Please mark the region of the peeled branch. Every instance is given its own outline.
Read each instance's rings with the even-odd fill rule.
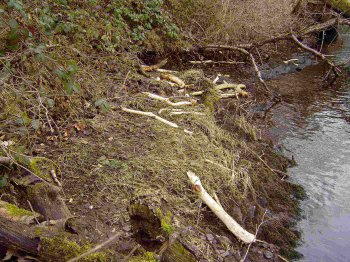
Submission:
[[[236,237],[245,243],[249,244],[256,241],[255,235],[250,233],[243,228],[228,214],[207,192],[203,187],[199,178],[192,172],[188,170],[187,175],[194,189],[198,194],[200,198],[212,211],[226,226]]]
[[[141,65],[141,69],[145,72],[149,72],[154,71],[161,68],[162,67],[167,63],[167,59],[165,59],[160,62],[154,65],[149,66],[145,65]]]
[[[145,116],[156,119],[157,120],[165,124],[174,128],[178,128],[179,126],[177,124],[167,120],[151,112],[147,112],[136,110],[126,108],[122,107],[121,109],[125,112],[126,112],[139,115]]]
[[[181,88],[185,87],[185,82],[178,77],[175,76],[170,74],[164,74],[164,73],[160,75],[160,78],[163,79],[168,80],[175,83]]]
[[[196,101],[187,101],[173,102],[168,98],[163,97],[156,94],[153,94],[148,92],[144,92],[144,94],[148,95],[148,97],[156,100],[162,101],[166,103],[171,106],[183,106],[192,105],[196,103]]]

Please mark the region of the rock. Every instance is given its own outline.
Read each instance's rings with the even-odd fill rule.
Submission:
[[[211,234],[207,234],[206,237],[208,241],[212,242],[214,240],[214,236]]]
[[[267,250],[264,254],[265,258],[270,259],[271,259],[275,256],[274,255],[272,252],[268,251]]]

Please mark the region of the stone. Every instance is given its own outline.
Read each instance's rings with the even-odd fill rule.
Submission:
[[[213,241],[214,240],[214,236],[211,234],[207,234],[206,236],[208,241]]]
[[[264,254],[265,258],[270,259],[272,259],[274,256],[272,252],[268,251],[267,250]]]

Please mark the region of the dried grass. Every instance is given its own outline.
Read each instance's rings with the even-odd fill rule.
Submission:
[[[207,43],[234,44],[241,43],[247,43],[260,41],[285,32],[298,28],[301,24],[300,19],[291,14],[293,7],[293,2],[289,0],[281,0],[277,1],[271,0],[246,0],[242,1],[234,0],[200,0],[196,1],[178,0],[171,0],[171,7],[168,11],[172,12],[174,17],[184,30],[192,39]]]

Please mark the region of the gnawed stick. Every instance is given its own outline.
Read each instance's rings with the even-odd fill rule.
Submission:
[[[163,73],[160,76],[161,80],[162,79],[168,80],[176,84],[181,88],[185,87],[185,82],[178,77],[171,74]]]
[[[165,124],[174,128],[178,128],[179,126],[177,124],[167,120],[151,112],[147,112],[131,109],[126,108],[122,107],[121,109],[125,112],[126,112],[139,115],[145,116],[156,119],[157,120]]]
[[[163,60],[158,63],[154,65],[149,66],[145,65],[141,65],[141,68],[146,72],[148,72],[160,69],[162,67],[167,63],[167,59],[165,59]]]
[[[202,61],[189,61],[189,63],[194,64],[244,64],[244,62],[238,61],[218,61],[208,60],[204,60]]]
[[[247,231],[243,228],[217,203],[207,192],[203,187],[199,178],[191,171],[187,171],[187,175],[193,187],[198,194],[200,198],[213,212],[227,227],[236,237],[247,244],[251,243],[255,241],[255,236]]]
[[[214,87],[214,90],[218,91],[226,89],[234,89],[238,92],[242,91],[243,88],[245,88],[247,87],[243,84],[235,84],[223,83],[225,84],[221,84]],[[198,96],[204,94],[205,91],[201,90],[203,91],[199,91],[193,92],[190,94],[193,96]]]
[[[264,80],[263,79],[260,71],[256,63],[254,56],[253,57],[252,53],[249,53],[250,59],[256,73],[259,80],[263,85],[265,88],[267,92],[271,93],[271,92],[268,87]]]
[[[187,101],[173,102],[168,98],[163,97],[159,95],[147,92],[144,92],[148,97],[157,100],[162,101],[166,103],[171,106],[183,106],[192,105],[196,103],[196,101]]]

